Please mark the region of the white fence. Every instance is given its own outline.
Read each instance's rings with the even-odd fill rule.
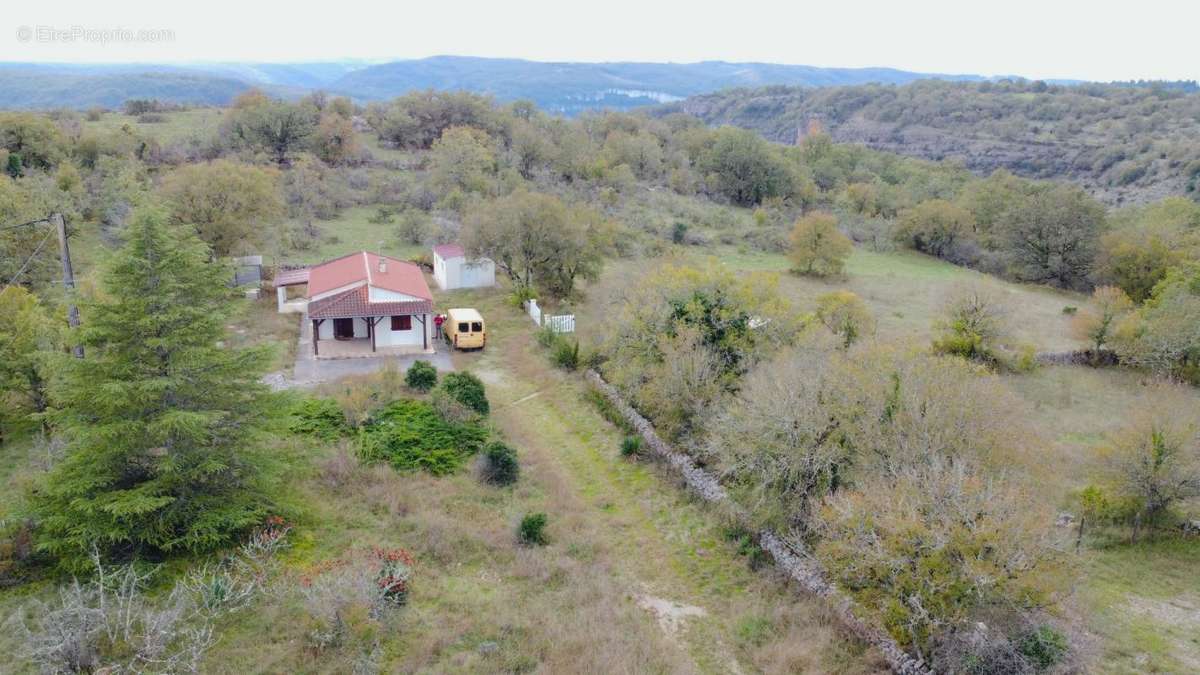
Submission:
[[[575,315],[558,315],[556,316],[548,316],[544,317],[544,326],[549,327],[553,332],[560,333],[573,333],[575,330]]]
[[[573,333],[575,330],[575,315],[544,315],[542,310],[538,305],[536,299],[531,299],[524,302],[523,304],[528,314],[537,326],[549,328],[552,331],[558,333]]]

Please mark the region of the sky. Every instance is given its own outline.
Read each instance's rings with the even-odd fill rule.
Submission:
[[[1200,52],[1197,48],[1200,2],[1151,0],[1132,2],[1057,0],[892,0],[887,2],[758,0],[713,3],[702,0],[468,0],[289,2],[250,0],[56,0],[21,3],[9,0],[0,19],[0,61],[177,63],[203,61],[322,61],[348,59],[391,60],[444,54],[521,58],[543,61],[754,61],[836,67],[883,66],[922,72],[1016,75],[1037,79],[1200,79]]]

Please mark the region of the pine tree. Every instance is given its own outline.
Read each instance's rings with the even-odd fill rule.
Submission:
[[[93,546],[108,556],[156,555],[209,550],[224,545],[266,517],[269,506],[263,476],[264,458],[255,446],[271,398],[259,379],[266,361],[261,350],[233,349],[220,344],[228,305],[227,270],[210,261],[209,249],[193,234],[173,231],[161,210],[140,211],[129,227],[126,245],[115,255],[105,275],[102,298],[85,306],[83,341],[88,347],[86,360],[64,359],[62,380],[55,388],[57,420],[68,442],[68,457],[52,472],[34,502],[40,521],[38,546],[72,569],[82,568]]]
[[[36,295],[19,286],[10,286],[0,290],[0,444],[4,443],[7,427],[16,427],[28,421],[30,413],[43,413],[47,406],[46,370],[43,362],[47,352],[55,347],[55,334],[54,327]]]

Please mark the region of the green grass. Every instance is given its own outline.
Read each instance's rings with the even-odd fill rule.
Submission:
[[[1200,541],[1193,539],[1144,543],[1132,547],[1120,541],[1124,533],[1087,538],[1080,556],[1068,561],[1083,572],[1077,579],[1077,602],[1083,625],[1099,638],[1094,657],[1097,671],[1119,673],[1156,672],[1195,672],[1200,664],[1200,621],[1180,621],[1180,617],[1200,617],[1200,578],[1194,573],[1200,563]],[[1145,377],[1132,371],[1058,366],[1042,368],[1032,374],[1003,378],[1029,405],[1024,414],[1039,436],[1028,462],[1040,496],[1056,508],[1069,511],[1068,494],[1095,479],[1101,467],[1098,452],[1107,434],[1119,428],[1126,412],[1139,406]],[[1065,547],[1070,549],[1072,531],[1059,531]],[[1200,392],[1192,391],[1199,407]]]
[[[84,133],[93,132],[102,136],[120,131],[127,126],[137,134],[157,140],[161,144],[166,145],[195,139],[202,140],[214,137],[218,131],[223,112],[220,108],[198,108],[184,111],[161,113],[164,121],[155,123],[147,123],[139,122],[136,116],[130,116],[120,112],[112,112],[104,113],[99,121],[82,121]]]
[[[291,252],[284,256],[287,260],[298,263],[316,263],[335,258],[357,250],[379,252],[402,259],[408,259],[419,254],[430,254],[429,246],[408,244],[399,240],[396,224],[381,224],[369,222],[378,210],[379,206],[359,206],[345,209],[336,218],[315,222],[322,235],[321,239],[313,249]],[[298,222],[293,220],[288,226],[298,226]]]
[[[1200,542],[1176,540],[1135,544],[1113,544],[1090,553],[1086,563],[1087,577],[1080,591],[1081,601],[1089,616],[1088,626],[1102,637],[1100,662],[1105,673],[1182,673],[1200,671],[1200,584],[1195,571],[1200,568]]]
[[[848,261],[843,277],[824,280],[800,277],[789,273],[790,264],[785,256],[776,254],[755,254],[721,248],[718,259],[734,270],[780,272],[781,290],[802,309],[812,309],[819,295],[844,288],[856,293],[867,303],[878,323],[877,337],[882,341],[913,341],[924,343],[932,338],[931,328],[947,296],[959,285],[980,284],[996,289],[1008,306],[1012,344],[1030,343],[1040,350],[1069,350],[1082,346],[1070,333],[1070,317],[1062,314],[1062,307],[1087,305],[1088,300],[1082,295],[1034,285],[1010,283],[912,251],[878,253],[857,246]]]

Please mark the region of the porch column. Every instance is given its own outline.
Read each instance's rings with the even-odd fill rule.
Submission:
[[[319,339],[319,329],[320,325],[323,320],[318,320],[314,319],[312,322],[312,343],[314,356],[319,355],[319,349],[318,345]]]
[[[371,348],[373,353],[376,352],[376,343],[375,328],[376,324],[375,317],[367,317],[368,328],[368,332],[371,339]]]

